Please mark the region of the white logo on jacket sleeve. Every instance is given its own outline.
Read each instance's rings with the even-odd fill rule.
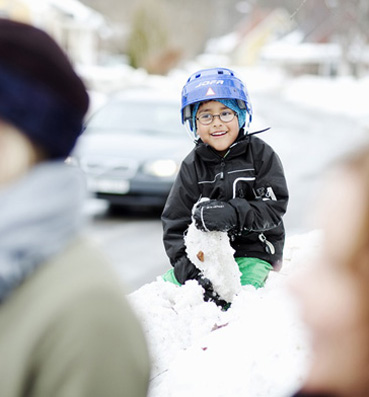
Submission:
[[[272,187],[268,186],[270,187],[262,187],[255,190],[254,188],[255,199],[260,199],[264,201],[270,200],[275,201],[277,201],[277,199]]]

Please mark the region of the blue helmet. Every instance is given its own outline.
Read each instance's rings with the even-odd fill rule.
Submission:
[[[182,90],[181,112],[182,116],[182,124],[188,122],[191,131],[194,131],[192,116],[192,105],[198,102],[222,99],[235,99],[240,109],[245,109],[251,123],[252,117],[252,108],[247,90],[245,85],[236,75],[232,70],[220,67],[201,70],[191,75],[188,79]]]

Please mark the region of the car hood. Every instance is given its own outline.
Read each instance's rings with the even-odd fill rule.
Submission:
[[[78,158],[89,157],[102,157],[130,158],[139,161],[144,161],[154,159],[169,158],[178,161],[182,160],[194,146],[194,145],[184,132],[183,136],[168,133],[154,132],[135,132],[125,133],[127,132],[107,133],[85,133],[81,135],[76,145],[73,155]]]

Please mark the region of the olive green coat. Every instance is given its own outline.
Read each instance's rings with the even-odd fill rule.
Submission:
[[[0,307],[0,397],[7,397],[137,397],[146,396],[149,376],[149,358],[146,344],[140,325],[128,305],[116,275],[96,250],[82,239],[71,244],[65,252],[42,266],[23,283]]]

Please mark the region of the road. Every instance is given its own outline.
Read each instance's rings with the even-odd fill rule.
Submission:
[[[348,117],[317,112],[280,99],[276,94],[259,94],[253,96],[255,115],[254,120],[259,120],[257,127],[273,126],[271,130],[259,136],[271,144],[280,156],[284,166],[290,192],[290,201],[288,211],[285,217],[285,223],[288,235],[305,232],[311,228],[310,219],[311,210],[319,189],[320,177],[327,164],[346,150],[360,143],[364,133],[361,127]],[[159,213],[147,212],[131,212],[127,211],[117,214],[110,214],[105,203],[91,199],[86,206],[86,211],[92,216],[88,224],[87,232],[106,252],[126,284],[127,291],[131,292],[145,284],[155,280],[157,276],[165,272],[170,266],[165,254],[162,242],[162,232]]]

